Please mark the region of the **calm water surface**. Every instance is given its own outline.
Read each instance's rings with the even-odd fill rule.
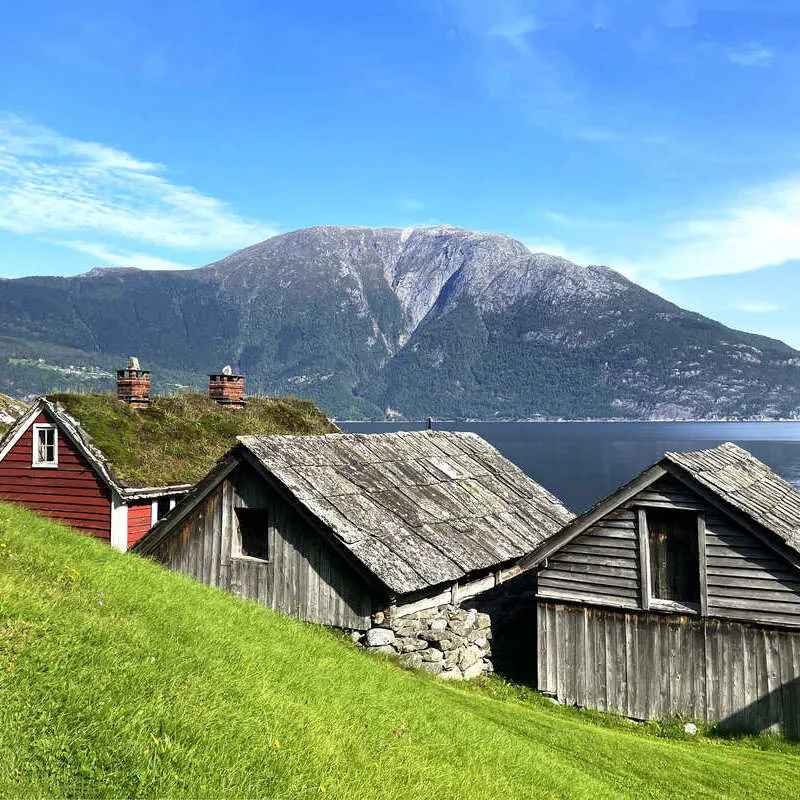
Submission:
[[[743,446],[789,481],[800,486],[800,422],[704,423],[488,423],[435,423],[437,429],[474,431],[491,443],[532,477],[558,496],[574,511],[579,513],[657,460],[666,450],[685,451],[712,447],[725,441],[732,441]],[[423,429],[422,424],[376,423],[339,423],[342,429],[351,432],[380,432]]]

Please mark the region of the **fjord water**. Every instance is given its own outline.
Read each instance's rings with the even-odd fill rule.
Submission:
[[[553,422],[507,423],[492,422],[452,423],[441,422],[434,425],[436,429],[474,431],[487,440],[528,474],[556,495],[573,511],[580,513],[654,462],[666,451],[685,451],[709,448],[726,441],[732,441],[744,447],[786,479],[800,487],[800,422],[691,422],[624,423],[590,422],[557,423]],[[338,423],[347,432],[385,432],[399,430],[418,430],[425,426],[409,423]]]

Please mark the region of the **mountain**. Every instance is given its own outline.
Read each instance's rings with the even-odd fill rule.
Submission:
[[[248,378],[248,390],[310,396],[338,418],[381,418],[399,413],[407,417],[508,418],[564,417],[703,418],[800,417],[800,353],[779,341],[730,329],[703,316],[679,308],[604,266],[581,267],[554,255],[534,254],[510,237],[446,227],[399,229],[316,227],[277,236],[200,269],[165,272],[105,269],[70,278],[26,278],[0,282],[0,391],[20,395],[52,386],[107,386],[123,355],[137,354],[162,385],[202,384],[204,374],[230,362]]]

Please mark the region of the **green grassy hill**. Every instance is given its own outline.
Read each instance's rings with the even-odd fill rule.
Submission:
[[[747,743],[705,739],[682,741],[652,735],[647,728],[561,708],[507,691],[496,683],[482,689],[441,683],[354,649],[337,634],[292,620],[198,584],[134,556],[120,554],[95,541],[16,508],[0,506],[0,794],[5,797],[224,797],[299,798],[320,795],[339,798],[426,798],[771,797],[800,797],[800,747],[778,742],[767,752]]]

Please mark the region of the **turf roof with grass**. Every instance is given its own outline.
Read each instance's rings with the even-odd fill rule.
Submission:
[[[118,400],[114,394],[77,394],[66,393],[48,395],[48,399],[64,408],[69,415],[74,417],[111,464],[117,477],[130,486],[163,486],[198,482],[220,457],[235,444],[237,435],[278,434],[325,434],[339,430],[312,401],[295,398],[248,398],[245,407],[238,409],[221,406],[205,395],[192,393],[152,398],[150,408],[137,410]]]

